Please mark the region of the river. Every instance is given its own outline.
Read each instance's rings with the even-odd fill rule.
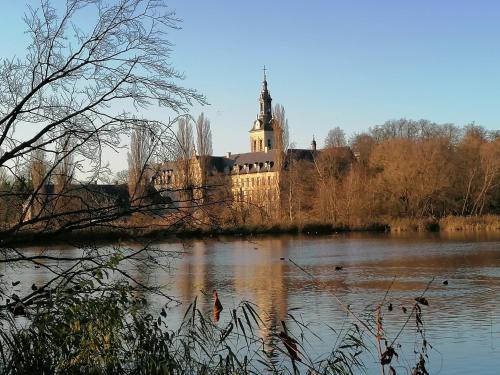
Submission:
[[[212,304],[211,290],[216,289],[224,306],[220,321],[230,320],[230,310],[244,299],[255,303],[259,312],[271,326],[282,320],[289,321],[288,311],[310,326],[319,336],[308,342],[306,350],[318,356],[325,354],[332,345],[333,336],[327,334],[326,325],[339,329],[346,326],[349,320],[336,298],[361,317],[371,310],[386,297],[383,309],[386,337],[390,340],[395,336],[406,320],[408,312],[404,314],[402,306],[410,310],[415,298],[424,293],[430,305],[422,308],[427,341],[432,345],[428,352],[427,368],[431,374],[498,374],[500,366],[500,234],[475,233],[442,234],[427,233],[402,235],[386,234],[356,234],[313,237],[287,236],[232,238],[159,243],[155,245],[166,250],[183,250],[184,254],[171,262],[171,271],[135,270],[137,277],[164,285],[164,291],[181,301],[183,305],[170,309],[168,317],[173,327],[180,322],[187,306],[197,296],[201,310],[209,312]],[[393,364],[399,375],[416,363],[413,343],[417,341],[414,324],[410,324],[398,340],[403,346]],[[367,373],[379,373],[375,351],[363,357],[367,367]]]

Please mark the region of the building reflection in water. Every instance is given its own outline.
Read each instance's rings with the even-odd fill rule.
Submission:
[[[230,311],[242,301],[249,301],[256,305],[256,311],[265,323],[258,331],[259,336],[267,343],[271,340],[277,340],[272,334],[281,328],[280,320],[286,320],[288,311],[288,288],[286,283],[289,267],[286,261],[280,258],[287,259],[288,242],[282,239],[261,239],[254,241],[244,241],[232,242],[230,247],[216,241],[195,241],[185,249],[187,254],[177,265],[175,272],[174,289],[186,304],[186,308],[197,296],[197,307],[206,314],[210,314],[213,306],[212,290],[217,289],[224,308],[221,319],[230,319]]]
[[[184,248],[186,260],[177,265],[175,284],[175,288],[182,301],[186,303],[186,307],[197,298],[197,307],[205,314],[209,313],[212,306],[212,290],[217,288],[215,281],[217,278],[211,262],[209,253],[213,250],[209,243],[201,241],[192,242],[184,244]]]
[[[279,258],[287,259],[286,249],[288,245],[282,240],[265,239],[254,242],[241,243],[234,251],[234,284],[235,294],[242,296],[256,304],[256,309],[266,325],[259,330],[259,334],[266,343],[273,338],[272,333],[279,329],[281,320],[286,320],[288,309],[288,290],[284,276],[288,270],[287,263]],[[257,251],[259,256],[254,256]]]

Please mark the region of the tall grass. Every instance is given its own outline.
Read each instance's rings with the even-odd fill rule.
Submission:
[[[291,323],[286,335],[297,344],[297,358],[292,357],[280,333],[273,327],[267,327],[257,313],[254,304],[243,302],[230,312],[232,318],[223,325],[216,324],[198,309],[196,300],[189,306],[178,329],[172,331],[167,325],[167,309],[163,308],[156,317],[147,311],[144,298],[128,298],[125,293],[111,292],[105,296],[89,296],[83,297],[58,295],[54,300],[36,308],[38,311],[29,317],[29,324],[21,324],[12,317],[4,321],[0,334],[1,342],[0,373],[5,374],[244,374],[259,374],[263,373],[286,374],[313,371],[317,374],[352,374],[363,366],[358,355],[365,349],[361,332],[355,325],[339,334],[332,330],[332,347],[329,353],[320,358],[309,355],[305,344],[308,328],[290,316]],[[294,336],[291,331],[300,331],[300,337]],[[263,330],[267,332],[266,336],[260,336]]]
[[[410,232],[431,231],[435,231],[439,229],[437,221],[433,218],[400,218],[396,219],[391,219],[388,224],[391,232]]]
[[[441,230],[450,232],[455,231],[500,231],[500,215],[485,215],[481,216],[449,216],[442,218],[439,222],[439,226]]]

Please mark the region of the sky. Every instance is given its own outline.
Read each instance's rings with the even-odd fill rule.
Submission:
[[[321,146],[329,129],[340,125],[349,136],[394,118],[426,119],[440,123],[448,122],[463,125],[473,121],[490,129],[500,129],[500,1],[491,0],[347,1],[321,0],[243,1],[170,0],[169,4],[182,21],[180,30],[172,30],[168,36],[173,43],[172,64],[187,76],[182,85],[194,88],[206,95],[209,106],[193,106],[191,113],[195,117],[203,110],[212,123],[214,153],[221,155],[227,152],[249,152],[248,132],[257,114],[262,75],[262,66],[266,64],[269,89],[274,103],[281,103],[285,108],[289,122],[291,140],[298,147],[309,147],[313,134]],[[0,0],[1,14],[9,14],[0,25],[0,58],[23,54],[21,47],[25,41],[23,17],[27,4],[23,1]],[[158,116],[167,118],[173,114],[165,110],[151,109]]]

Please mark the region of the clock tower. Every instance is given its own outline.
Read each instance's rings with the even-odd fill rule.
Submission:
[[[264,67],[264,75],[261,92],[259,99],[260,109],[257,117],[250,132],[251,152],[258,152],[272,149],[274,146],[274,134],[272,124],[272,99],[268,90],[265,65]]]

